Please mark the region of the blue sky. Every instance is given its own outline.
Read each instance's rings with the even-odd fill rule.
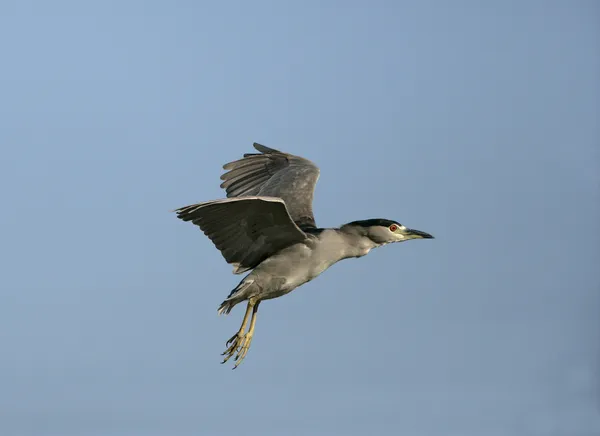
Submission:
[[[599,392],[600,226],[600,9],[595,1],[417,2],[200,2],[114,1],[92,2],[4,1],[0,7],[0,116],[2,219],[0,298],[0,434],[10,436],[228,435],[243,432],[253,435],[591,435],[600,432]],[[244,309],[238,306],[229,317],[218,317],[215,309],[239,280],[204,235],[169,212],[178,206],[223,197],[220,184],[221,165],[250,151],[253,141],[310,158],[322,168],[314,205],[318,225],[328,227],[359,219],[385,217],[436,235],[436,239],[383,247],[361,259],[342,262],[286,297],[261,304],[255,340],[246,361],[236,372],[219,363],[226,339],[238,328]]]

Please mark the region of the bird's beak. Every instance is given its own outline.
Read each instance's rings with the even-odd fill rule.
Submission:
[[[418,230],[412,229],[407,229],[406,234],[410,236],[411,239],[416,239],[420,238],[427,239],[433,239],[434,237],[430,234]]]

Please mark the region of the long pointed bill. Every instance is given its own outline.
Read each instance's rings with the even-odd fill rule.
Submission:
[[[418,238],[429,239],[433,239],[434,237],[430,234],[418,230],[412,229],[407,229],[407,234],[411,236],[411,238],[415,239]]]

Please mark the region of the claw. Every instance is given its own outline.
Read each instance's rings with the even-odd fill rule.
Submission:
[[[250,334],[246,334],[243,342],[234,360],[236,362],[233,368],[234,369],[238,367],[242,362],[245,358],[249,350],[252,340],[252,335]]]
[[[221,355],[231,354],[232,353],[238,348],[239,344],[239,338],[244,335],[239,333],[226,342],[226,346],[228,346],[228,347]],[[231,346],[228,345],[231,343]]]
[[[226,342],[226,346],[230,346],[228,345],[233,342],[235,339],[239,337],[241,332],[239,332],[234,335]]]
[[[252,341],[256,320],[256,314],[258,307],[258,303],[254,304],[249,303],[240,330],[226,342],[226,350],[221,355],[225,357],[221,364],[225,363],[234,356],[235,364],[232,369],[236,369],[246,357]],[[246,324],[251,310],[252,312],[252,318],[250,322],[250,327],[247,333],[245,332]]]
[[[220,363],[224,363],[228,361],[238,350],[240,346],[240,342],[243,338],[245,335],[241,332],[236,334],[233,338],[228,341],[227,341],[226,345],[231,344],[221,355],[226,356],[223,361],[223,362]]]
[[[234,361],[236,361],[235,368],[240,364],[245,357],[249,349],[252,338],[252,334],[248,333],[237,333],[234,338],[231,345],[221,354],[226,356],[221,363],[227,362],[230,358],[234,357]]]

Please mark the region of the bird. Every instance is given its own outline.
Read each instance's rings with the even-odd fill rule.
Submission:
[[[241,159],[224,164],[221,187],[226,190],[226,198],[203,202],[175,209],[178,218],[198,226],[220,252],[227,263],[232,264],[234,275],[249,272],[218,307],[218,314],[229,314],[236,304],[247,302],[240,329],[226,342],[223,363],[233,358],[235,370],[244,360],[250,348],[255,331],[258,309],[262,301],[281,297],[317,277],[334,264],[344,259],[364,257],[373,249],[384,245],[416,239],[434,239],[431,234],[406,227],[395,220],[378,218],[353,221],[336,228],[317,228],[312,208],[315,187],[320,175],[320,169],[308,159],[254,143],[257,153],[245,153]]]

